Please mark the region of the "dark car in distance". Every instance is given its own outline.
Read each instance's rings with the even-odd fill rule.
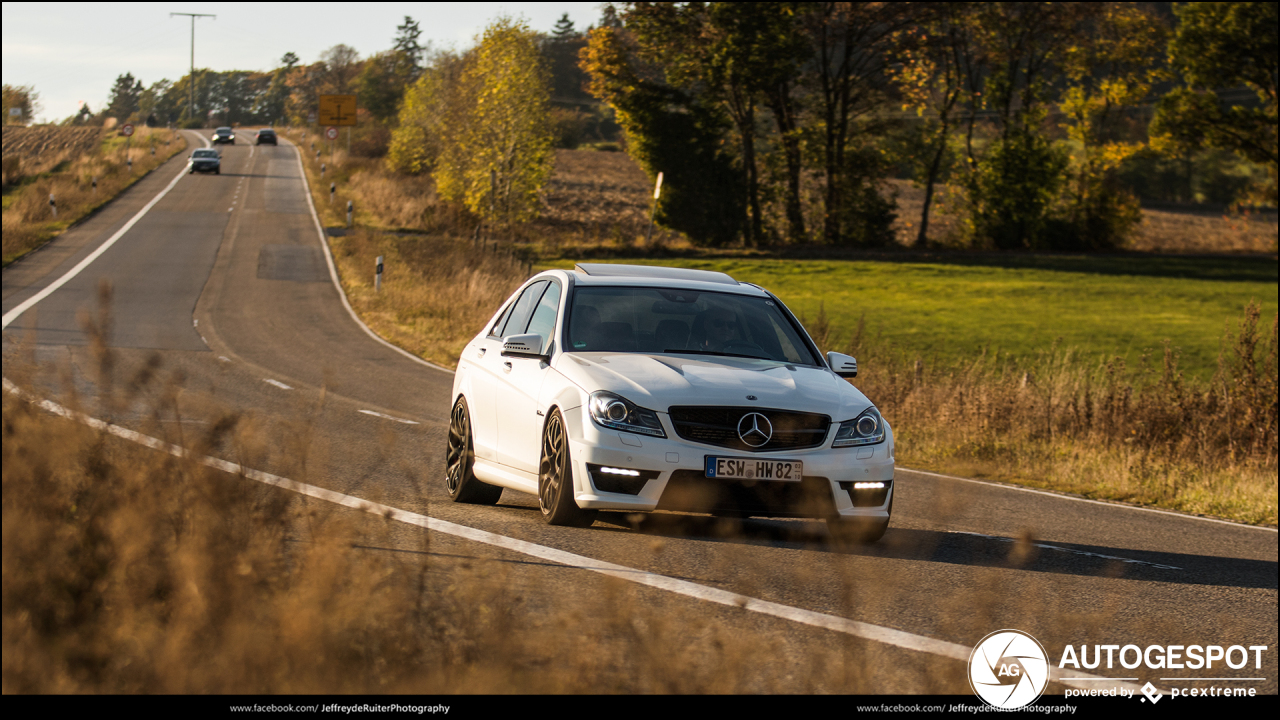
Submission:
[[[257,131],[255,142],[258,145],[268,144],[277,145],[277,137],[273,129],[265,128]]]
[[[202,172],[212,172],[215,174],[220,174],[220,155],[217,150],[209,149],[198,149],[193,152],[188,161],[189,167],[189,173]]]
[[[231,127],[221,127],[216,129],[210,140],[215,144],[219,144],[226,143],[235,144],[235,134]]]

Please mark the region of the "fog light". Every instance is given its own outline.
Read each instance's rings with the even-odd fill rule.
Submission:
[[[634,477],[638,477],[641,473],[638,471],[620,468],[602,467],[598,470],[603,473],[610,474]]]
[[[854,483],[854,490],[871,489],[882,489],[886,487],[885,482],[858,482]]]

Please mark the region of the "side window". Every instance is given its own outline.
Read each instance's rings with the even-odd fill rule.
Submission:
[[[516,303],[511,301],[496,321],[491,329],[490,328],[489,336],[494,337],[500,337],[500,330],[508,320]]]
[[[543,280],[529,286],[521,295],[514,305],[512,311],[499,332],[499,336],[504,338],[513,335],[523,334],[537,303],[550,281]]]
[[[545,352],[548,346],[555,324],[561,292],[559,284],[553,282],[546,290],[536,308],[529,323],[526,333],[536,333],[542,338],[541,349]]]

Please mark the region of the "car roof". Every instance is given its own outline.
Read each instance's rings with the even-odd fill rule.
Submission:
[[[697,269],[603,263],[578,263],[573,270],[575,283],[580,286],[616,286],[678,288],[711,292],[732,292],[755,295],[766,295],[763,290],[754,285],[740,282],[725,273]]]

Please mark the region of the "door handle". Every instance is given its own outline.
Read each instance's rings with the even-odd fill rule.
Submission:
[[[503,363],[505,373],[506,372],[511,372],[513,368],[512,364],[509,360]]]

